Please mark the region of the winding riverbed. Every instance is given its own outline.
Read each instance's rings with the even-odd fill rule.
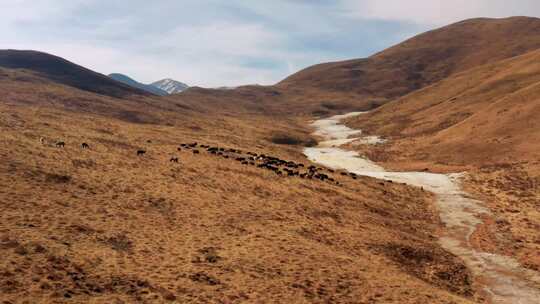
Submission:
[[[314,134],[325,139],[316,147],[305,148],[304,153],[311,161],[333,168],[346,170],[361,175],[403,183],[423,188],[435,194],[440,217],[445,226],[445,231],[439,240],[442,247],[463,259],[494,303],[540,304],[540,290],[534,286],[540,284],[540,274],[533,271],[522,268],[516,260],[509,257],[477,251],[471,244],[470,237],[475,231],[477,226],[482,223],[482,216],[490,216],[490,211],[483,207],[482,203],[469,197],[466,193],[461,190],[460,181],[461,174],[439,174],[423,172],[389,172],[355,152],[341,149],[342,145],[353,142],[363,144],[377,144],[385,141],[373,136],[363,138],[361,130],[353,130],[340,123],[342,119],[362,115],[364,112],[354,112],[315,121],[312,125],[317,129]]]

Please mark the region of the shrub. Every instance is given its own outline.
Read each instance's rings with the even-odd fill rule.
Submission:
[[[298,136],[281,133],[277,133],[272,136],[270,140],[272,143],[282,145],[299,145],[311,147],[317,145],[317,141],[313,138],[309,137],[300,137]]]
[[[54,173],[45,173],[45,179],[47,182],[58,183],[68,183],[72,180],[71,176],[66,175],[62,175]]]

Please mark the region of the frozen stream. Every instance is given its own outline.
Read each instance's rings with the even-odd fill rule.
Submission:
[[[482,206],[481,202],[471,199],[466,193],[461,190],[460,181],[461,174],[439,174],[423,172],[389,172],[355,152],[338,148],[342,145],[349,143],[376,144],[385,141],[374,136],[366,137],[361,136],[361,130],[353,130],[340,123],[342,119],[363,114],[363,112],[354,112],[315,121],[312,125],[317,129],[314,134],[325,139],[317,147],[305,148],[303,153],[312,161],[336,169],[341,169],[361,175],[403,183],[423,188],[435,194],[440,217],[446,228],[444,234],[439,240],[442,247],[463,259],[467,265],[482,284],[484,289],[492,298],[492,303],[540,304],[540,290],[532,286],[540,284],[540,275],[536,272],[522,268],[516,260],[509,257],[477,251],[471,246],[470,238],[477,226],[482,223],[482,215],[490,215],[489,210]]]

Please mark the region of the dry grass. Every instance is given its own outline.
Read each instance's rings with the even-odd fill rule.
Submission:
[[[441,171],[472,170],[467,187],[483,198],[498,217],[487,220],[474,237],[478,247],[490,251],[517,256],[526,267],[538,269],[538,170],[538,110],[539,52],[526,53],[538,47],[538,19],[514,18],[501,20],[472,20],[428,33],[366,59],[321,65],[306,70],[273,87],[246,86],[235,90],[192,89],[172,97],[131,96],[120,99],[72,89],[30,72],[0,69],[0,129],[2,136],[0,153],[0,299],[8,303],[130,303],[199,302],[222,303],[266,302],[285,303],[456,303],[484,302],[475,292],[474,282],[461,260],[442,250],[436,241],[440,223],[430,195],[416,188],[367,178],[353,180],[338,176],[341,185],[277,176],[271,172],[210,155],[176,151],[179,143],[195,142],[264,153],[307,164],[300,146],[314,144],[305,121],[338,112],[379,109],[350,125],[392,138],[390,144],[365,150],[369,157],[392,168]],[[66,141],[66,148],[55,148],[55,141]],[[134,154],[139,148],[148,151],[142,158]],[[180,158],[179,164],[168,162],[172,155]],[[78,147],[83,141],[90,144],[88,151]],[[45,146],[38,143],[41,136],[47,139]]]
[[[464,21],[419,35],[368,58],[320,64],[308,68],[290,76],[278,84],[277,88],[281,90],[292,100],[291,105],[295,109],[299,104],[304,112],[308,109],[316,109],[323,102],[329,101],[334,105],[366,110],[371,106],[382,104],[435,83],[454,74],[476,67],[527,53],[540,47],[540,18],[514,17],[502,19],[473,19]]]
[[[188,151],[176,152],[177,144],[192,141],[274,155],[291,160],[306,162],[297,146],[277,145],[270,141],[271,134],[292,134],[304,140],[309,132],[297,120],[260,115],[225,115],[173,112],[174,104],[159,104],[153,107],[141,101],[115,100],[51,85],[34,87],[35,92],[50,91],[45,104],[18,82],[4,82],[0,86],[12,89],[0,102],[2,142],[0,146],[0,250],[0,299],[9,302],[34,303],[38,302],[115,303],[207,302],[224,303],[257,302],[319,303],[324,302],[347,303],[393,302],[398,303],[468,303],[472,301],[473,289],[469,273],[458,259],[443,251],[436,242],[439,221],[429,195],[417,189],[367,178],[355,180],[338,177],[342,186],[296,178],[277,177],[274,173],[203,153],[196,155]],[[150,122],[136,123],[115,114],[135,103],[140,103],[137,113],[152,109]],[[94,97],[98,106],[95,113],[85,111],[93,107],[78,108],[68,100],[80,94],[90,103]],[[141,158],[135,155],[136,149],[145,149],[148,153]],[[66,148],[55,148],[54,143],[61,140],[66,142]],[[180,158],[179,165],[168,161],[173,154]],[[78,145],[88,142],[91,148],[84,150]],[[420,261],[423,267],[414,269],[410,266]],[[43,136],[48,140],[44,146],[38,140]],[[104,113],[99,106],[112,110]]]
[[[540,237],[538,233],[540,226],[540,213],[538,209],[538,203],[540,199],[540,176],[536,175],[529,170],[527,165],[517,165],[510,168],[502,166],[488,166],[472,171],[467,180],[468,190],[483,199],[494,214],[493,218],[487,219],[475,240],[478,247],[488,252],[492,252],[516,257],[523,266],[540,272]]]
[[[364,152],[372,158],[388,167],[401,170],[420,170],[427,168],[433,171],[446,172],[470,171],[471,177],[468,182],[473,192],[483,199],[504,225],[496,225],[497,218],[487,220],[483,244],[479,246],[487,250],[517,256],[525,267],[540,269],[540,248],[534,232],[540,226],[540,218],[537,213],[539,197],[537,181],[540,177],[540,124],[537,118],[540,114],[539,91],[540,77],[539,50],[511,59],[473,69],[456,75],[383,106],[372,113],[349,121],[350,125],[391,139],[388,144],[376,147],[364,147]]]

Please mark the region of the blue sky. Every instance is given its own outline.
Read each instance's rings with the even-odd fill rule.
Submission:
[[[297,0],[283,1],[213,0],[187,1],[159,0],[154,1],[132,0],[128,1],[102,0],[0,0],[0,48],[33,49],[52,53],[102,73],[121,72],[143,82],[149,82],[169,77],[194,85],[213,87],[256,83],[272,84],[301,69],[316,63],[365,57],[421,32],[471,17],[503,17],[515,15],[540,16],[540,1],[534,0],[393,0]]]

